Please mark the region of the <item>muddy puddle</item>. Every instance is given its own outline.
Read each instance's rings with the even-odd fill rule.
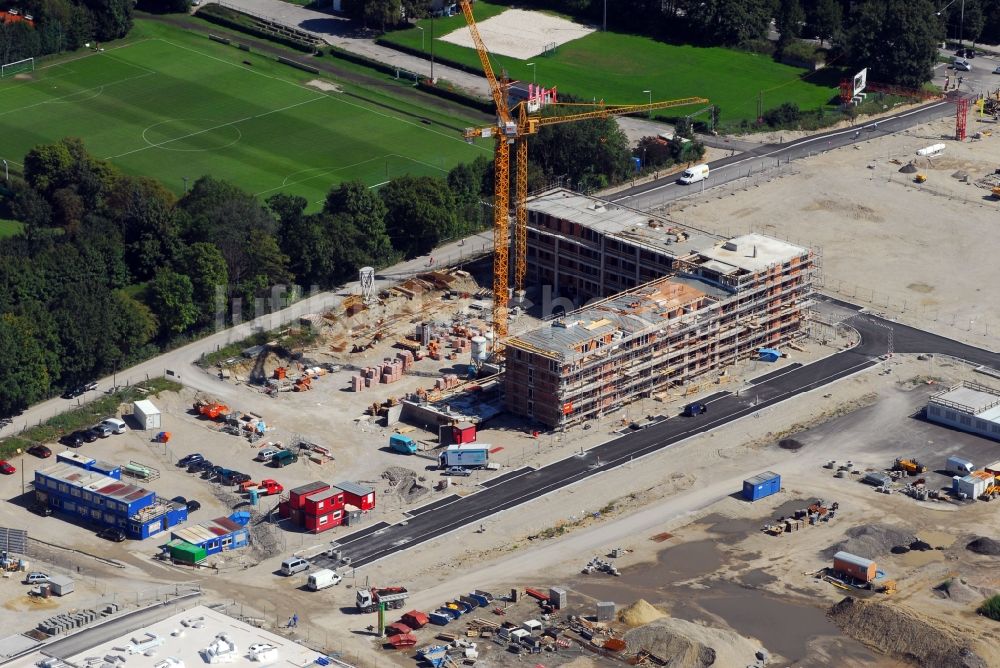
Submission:
[[[916,533],[916,537],[921,540],[926,542],[934,548],[946,548],[950,547],[954,544],[956,537],[949,533],[941,531],[929,530],[923,530]]]
[[[773,663],[768,665],[851,666],[901,666],[906,665],[879,657],[859,643],[847,637],[826,617],[825,608],[761,591],[757,588],[775,582],[774,576],[759,568],[740,575],[741,583],[718,580],[715,574],[728,560],[712,539],[671,546],[660,552],[655,563],[640,564],[622,569],[620,577],[594,574],[578,576],[570,586],[573,591],[599,601],[615,601],[620,608],[640,598],[666,610],[674,617],[715,626],[729,626],[740,634],[758,639],[769,650],[787,659],[787,663]],[[729,528],[728,518],[719,517],[707,522]],[[801,502],[793,502],[795,508],[803,507]]]
[[[938,550],[916,551],[912,550],[904,554],[892,556],[892,560],[905,566],[910,568],[923,566],[929,563],[936,562],[944,560],[944,553]]]

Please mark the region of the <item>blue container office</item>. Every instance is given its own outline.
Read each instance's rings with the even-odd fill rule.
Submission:
[[[60,463],[35,472],[34,486],[36,501],[64,513],[77,516],[86,525],[95,525],[101,528],[120,528],[131,539],[143,539],[157,534],[187,520],[187,507],[161,499],[153,492],[90,468],[109,466],[83,457],[78,459],[60,456]]]
[[[743,498],[749,501],[755,501],[779,492],[781,488],[781,478],[779,474],[768,471],[743,481]]]
[[[172,537],[204,549],[207,556],[234,549],[244,547],[250,543],[249,528],[241,524],[230,516],[217,518],[201,524],[182,528],[172,533]]]

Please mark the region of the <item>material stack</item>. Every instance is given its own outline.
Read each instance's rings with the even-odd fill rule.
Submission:
[[[446,374],[435,381],[435,389],[442,390],[452,389],[458,386],[461,382],[459,378],[456,374]]]

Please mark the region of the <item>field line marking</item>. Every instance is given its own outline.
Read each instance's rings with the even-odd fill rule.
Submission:
[[[248,116],[243,118],[224,123],[157,143],[147,143],[147,145],[130,151],[104,158],[104,160],[111,160],[123,157],[147,150],[151,148],[158,148],[170,143],[193,137],[225,127],[266,116],[272,114],[281,112],[319,100],[324,99],[324,95],[315,98],[299,102],[291,105],[252,116]]]
[[[442,168],[432,164],[413,158],[397,154],[388,154],[388,156],[392,156],[397,157],[401,159],[406,160],[417,163],[444,173],[448,173],[448,170]]]
[[[332,94],[324,94],[324,96],[334,101],[392,120],[435,134],[450,140],[465,143],[464,138],[438,131],[419,123],[385,113],[356,103],[350,102],[341,97],[337,97]],[[193,48],[182,45],[163,38],[156,38],[165,43],[220,62],[253,74],[285,83],[294,87],[313,92],[313,89],[299,83],[257,71],[208,54]],[[475,144],[471,145],[488,153],[492,153],[492,148],[484,147]]]
[[[103,84],[89,88],[81,89],[65,95],[45,100],[21,107],[0,112],[0,116],[4,116],[12,113],[21,112],[32,108],[51,103],[60,101],[70,97],[84,93],[117,85],[125,82],[139,79],[155,75],[157,72],[149,71],[135,76],[122,79],[109,83]]]
[[[20,85],[14,85],[0,89],[0,95],[16,90],[39,85],[52,80],[58,80],[76,74],[76,70],[67,66],[83,59],[99,56],[111,57],[111,54],[103,52],[84,53],[77,57],[37,67],[36,72],[53,68],[66,68],[68,72],[53,75],[31,81],[24,82]],[[158,73],[148,68],[117,58],[112,59],[136,69],[152,74]],[[111,48],[116,50],[125,48],[146,42],[150,38],[145,38],[136,42],[117,46]]]
[[[266,193],[307,182],[313,179],[328,173],[356,167],[360,165],[378,160],[381,160],[393,154],[388,154],[383,156],[378,156],[347,165],[326,168],[320,167],[295,172],[292,174],[308,171],[322,170],[305,178],[296,181],[288,182],[286,177],[281,186],[270,188],[253,194],[259,196]]]

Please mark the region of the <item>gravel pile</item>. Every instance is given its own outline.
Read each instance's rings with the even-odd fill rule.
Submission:
[[[828,552],[844,551],[868,559],[875,559],[888,553],[896,546],[909,546],[917,540],[916,536],[903,530],[888,525],[878,524],[855,526],[847,531],[847,538],[830,547]]]
[[[381,477],[389,482],[390,485],[394,486],[407,479],[415,479],[417,475],[415,471],[403,467],[393,466],[383,471]]]
[[[1000,541],[986,537],[977,537],[966,545],[966,549],[981,555],[996,556],[1000,556]]]
[[[927,668],[939,668],[945,666],[957,668],[988,668],[988,663],[984,659],[971,650],[972,638],[966,637],[937,622],[928,621],[915,612],[897,605],[868,601],[848,597],[832,607],[828,614],[834,623],[846,634],[865,644],[891,656]]]
[[[647,625],[627,631],[624,637],[628,652],[635,653],[643,649],[667,660],[666,667],[673,668],[741,667],[757,665],[758,653],[764,657],[767,653],[755,643],[731,631],[704,626],[680,619],[665,617]]]
[[[646,625],[666,616],[664,613],[643,599],[638,599],[637,601],[619,611],[618,616],[620,622],[632,627]]]

